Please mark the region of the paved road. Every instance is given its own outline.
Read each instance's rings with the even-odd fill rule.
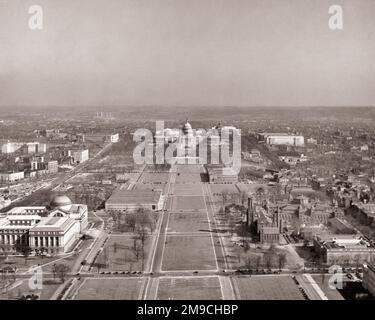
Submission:
[[[237,298],[233,288],[232,278],[237,276],[234,270],[229,269],[222,237],[221,232],[221,227],[215,219],[215,214],[216,210],[211,192],[208,184],[200,181],[192,182],[199,188],[200,186],[202,191],[201,195],[204,200],[205,205],[205,209],[201,210],[202,214],[206,213],[209,224],[208,230],[196,232],[196,234],[209,234],[212,238],[212,249],[214,252],[217,265],[217,270],[204,270],[204,266],[197,268],[196,273],[192,270],[188,271],[174,270],[162,270],[163,260],[163,252],[168,230],[168,223],[170,216],[174,214],[172,207],[177,174],[176,167],[172,167],[167,182],[164,210],[161,214],[156,230],[156,235],[153,242],[149,256],[146,262],[145,274],[135,275],[128,275],[120,273],[104,274],[99,274],[90,270],[89,266],[103,246],[108,234],[101,228],[100,234],[89,249],[84,250],[76,262],[75,266],[69,275],[71,282],[73,277],[73,283],[65,297],[74,295],[82,282],[77,278],[94,277],[122,277],[126,278],[131,277],[146,277],[146,282],[138,296],[142,299],[157,299],[159,280],[164,277],[181,277],[192,278],[198,276],[218,276],[222,294],[222,298],[230,300]],[[311,278],[307,275],[300,275],[300,282],[310,299],[323,299],[324,297],[317,287],[311,282]],[[273,274],[267,275],[271,277],[291,275],[295,275],[285,270],[282,274],[278,275]],[[88,264],[83,267],[79,264],[86,258]],[[60,292],[67,283],[60,287]],[[48,277],[51,275],[47,274],[44,276]],[[256,278],[258,275],[251,275]],[[75,274],[79,271],[79,275]]]
[[[148,280],[143,293],[140,295],[145,299],[155,299],[157,296],[159,277],[173,277],[182,276],[187,277],[220,275],[220,283],[224,298],[230,300],[235,298],[233,289],[230,277],[221,277],[224,274],[221,270],[227,269],[227,263],[222,242],[216,221],[214,215],[214,210],[212,196],[205,184],[199,180],[191,182],[197,185],[197,190],[201,186],[202,193],[198,195],[203,197],[205,205],[205,210],[209,224],[209,229],[208,233],[212,238],[212,243],[218,270],[200,270],[198,267],[196,271],[186,271],[174,270],[162,271],[163,255],[163,251],[168,231],[167,226],[170,215],[174,214],[172,207],[172,198],[174,194],[174,188],[176,184],[177,170],[177,166],[173,166],[169,175],[165,203],[165,211],[162,215],[160,224],[152,253],[151,252],[152,259],[150,271],[152,275]],[[208,231],[203,231],[196,234],[206,234]]]

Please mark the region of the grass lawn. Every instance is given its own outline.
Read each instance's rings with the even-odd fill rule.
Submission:
[[[181,173],[203,173],[204,171],[204,167],[203,169],[202,165],[194,164],[177,164],[176,167],[176,172]]]
[[[176,183],[193,183],[202,182],[202,178],[201,173],[177,173],[176,178]]]
[[[160,184],[142,183],[137,183],[134,188],[136,190],[162,190],[163,194],[166,190],[167,184]]]
[[[218,277],[200,277],[178,278],[173,278],[160,278],[158,287],[157,298],[163,300],[171,299],[196,300],[217,300],[222,299],[222,296],[220,282]]]
[[[215,259],[214,250],[210,235],[191,235],[187,236],[175,235],[172,236],[168,235],[164,249],[162,270],[212,270],[217,268]]]
[[[172,199],[172,210],[203,210],[206,208],[203,196],[174,196]]]
[[[290,276],[253,276],[251,277],[241,277],[233,278],[234,284],[238,288],[239,294],[239,299],[244,300],[305,300],[301,293],[298,287],[294,281]]]
[[[107,259],[108,263],[107,267],[100,269],[104,271],[108,270],[113,271],[121,271],[142,270],[142,259],[139,255],[138,262],[133,250],[132,250],[134,241],[130,235],[124,236],[111,236],[106,243],[104,249],[100,255],[97,259],[97,261],[104,261],[104,255],[107,255]],[[145,249],[145,258],[144,262],[146,265],[148,254],[150,250],[150,246],[152,241],[152,235],[146,240]],[[95,272],[97,270],[94,268]]]
[[[170,214],[169,219],[168,228],[167,232],[190,232],[207,231],[209,228],[209,226],[206,213],[202,212],[176,212]]]
[[[133,279],[116,278],[108,279],[104,278],[100,279],[88,278],[85,279],[83,284],[75,298],[77,300],[137,300],[141,289],[143,284],[147,280],[144,278],[131,278]]]
[[[155,184],[159,183],[163,184],[167,183],[168,179],[169,173],[165,172],[161,173],[149,173],[145,172],[142,176],[142,183],[155,183]]]
[[[175,195],[180,196],[188,195],[193,196],[202,196],[203,194],[202,186],[199,184],[175,184],[173,190]]]
[[[25,261],[25,258],[21,256],[9,256],[8,259],[7,263],[3,263],[4,266],[8,265],[9,266],[16,266],[19,271],[21,270],[23,271],[27,270],[31,267],[33,266],[42,265],[53,261],[60,258],[58,257],[60,256],[52,257],[43,257],[43,258],[39,256],[29,256]]]

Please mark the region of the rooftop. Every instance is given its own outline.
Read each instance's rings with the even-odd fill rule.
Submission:
[[[143,190],[129,190],[117,189],[111,196],[107,201],[107,204],[116,204],[120,203],[127,204],[140,204],[157,203],[159,200],[161,195],[161,191]]]
[[[299,136],[297,137],[301,136],[303,136],[298,134],[284,133],[273,133],[265,132],[263,133],[259,133],[259,135],[266,136]]]
[[[64,231],[68,229],[71,225],[75,223],[75,220],[67,217],[46,217],[48,218],[43,218],[38,225],[37,225],[30,230],[34,232],[47,231]]]
[[[375,249],[367,240],[362,237],[358,235],[347,234],[345,235],[334,235],[318,236],[318,239],[321,243],[324,246],[328,249],[356,249],[369,248],[373,247]]]

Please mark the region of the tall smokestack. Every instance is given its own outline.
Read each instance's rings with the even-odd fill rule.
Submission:
[[[253,208],[252,197],[248,197],[248,201],[247,216],[247,223],[249,227],[254,221],[253,210]]]

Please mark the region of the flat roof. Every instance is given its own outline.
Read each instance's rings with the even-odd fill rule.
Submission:
[[[265,132],[263,133],[258,133],[259,135],[266,136],[288,136],[299,137],[303,137],[303,136],[298,134],[282,133],[273,133]]]
[[[30,231],[34,232],[49,231],[64,231],[68,229],[71,225],[75,223],[75,220],[67,217],[49,217],[45,218],[42,218],[42,219],[37,225],[33,227]]]
[[[43,206],[31,206],[29,207],[23,206],[21,207],[15,207],[10,210],[6,213],[8,215],[12,215],[29,213],[33,213],[36,211],[45,211],[47,207]]]
[[[325,247],[329,249],[336,249],[340,248],[347,249],[372,248],[375,249],[371,244],[371,243],[367,241],[362,237],[358,235],[354,235],[350,234],[351,235],[329,235],[318,237],[318,241],[319,239]]]

